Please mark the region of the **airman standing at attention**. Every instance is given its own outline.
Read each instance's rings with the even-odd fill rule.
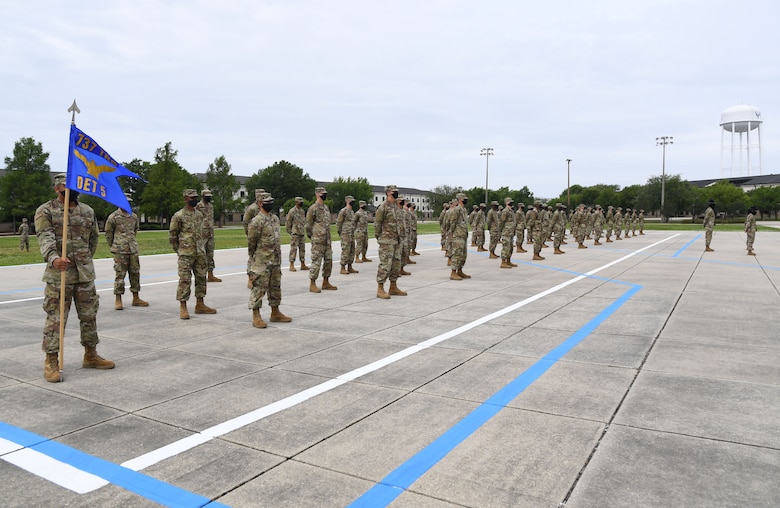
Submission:
[[[401,219],[396,200],[398,196],[398,188],[394,185],[385,185],[386,200],[376,209],[374,222],[375,236],[379,245],[379,262],[376,279],[378,285],[377,292],[377,297],[383,299],[389,299],[391,295],[406,296],[407,293],[396,287],[401,267]],[[389,292],[385,292],[384,283],[389,277],[390,287]]]
[[[369,218],[368,213],[366,210],[366,202],[360,199],[359,204],[359,209],[355,213],[355,239],[356,243],[355,256],[355,263],[372,262],[372,260],[366,257],[368,242],[368,226]]]
[[[631,214],[631,209],[626,207],[626,211],[623,217],[623,222],[624,238],[630,238]]]
[[[187,302],[190,298],[192,275],[195,279],[196,314],[213,314],[217,313],[216,309],[205,306],[204,299],[206,292],[206,275],[207,269],[205,247],[205,238],[203,238],[204,222],[203,214],[195,209],[198,203],[198,193],[193,189],[185,189],[183,193],[185,204],[183,208],[175,213],[171,220],[169,230],[169,240],[173,249],[178,255],[178,267],[179,283],[177,289],[177,299],[180,303],[180,318],[185,320],[190,318],[187,307]]]
[[[616,237],[615,240],[622,240],[621,236],[622,232],[622,223],[623,219],[622,212],[622,207],[618,206],[613,216],[615,232]]]
[[[124,275],[129,274],[130,288],[133,295],[132,306],[147,307],[149,303],[139,298],[140,286],[140,265],[136,235],[140,227],[138,216],[134,213],[118,208],[107,218],[105,225],[105,237],[110,250],[113,254],[115,275],[114,289],[115,299],[115,310],[123,310],[122,296],[125,291]],[[132,203],[132,197],[126,193],[127,202]]]
[[[477,252],[484,252],[487,250],[484,248],[485,240],[485,227],[486,219],[485,215],[486,207],[486,203],[481,203],[475,217],[475,226],[474,224],[472,235],[476,236]]]
[[[398,211],[397,217],[399,222],[400,231],[401,257],[401,268],[399,272],[400,275],[411,275],[411,273],[405,270],[405,266],[408,264],[409,258],[409,237],[408,232],[409,220],[405,210],[406,199],[403,197],[396,199]]]
[[[451,266],[452,262],[451,258],[452,254],[452,239],[451,224],[456,214],[457,200],[453,199],[450,203],[450,205],[444,217],[443,222],[444,232],[445,240],[444,238],[445,255],[447,258],[447,266]]]
[[[470,225],[472,229],[471,242],[471,246],[476,246],[476,235],[475,224],[476,216],[478,212],[479,208],[477,204],[474,204],[471,211],[468,216],[468,221],[469,227]]]
[[[416,205],[410,202],[407,205],[407,210],[409,214],[410,218],[410,254],[415,256],[420,255],[416,250],[417,242],[417,233],[418,227],[417,222]]]
[[[606,234],[606,243],[612,243],[611,236],[613,232],[614,227],[613,206],[609,205],[605,216]]]
[[[291,322],[292,318],[285,315],[279,310],[281,299],[281,260],[280,223],[278,217],[271,212],[274,205],[274,200],[270,193],[263,193],[260,198],[261,206],[259,213],[253,218],[248,227],[248,251],[250,262],[250,277],[252,284],[248,305],[253,313],[253,327],[266,329],[267,325],[260,315],[260,309],[262,305],[262,297],[266,294],[271,310],[270,322]]]
[[[603,224],[604,218],[601,205],[597,204],[594,210],[594,222],[593,227],[594,241],[594,245],[602,245],[600,239],[603,233]]]
[[[755,205],[751,207],[749,212],[746,218],[744,229],[746,234],[746,246],[748,255],[755,256],[753,249],[756,231],[756,220],[755,215],[757,212],[757,208]]]
[[[638,228],[638,217],[637,210],[635,207],[632,212],[631,221],[632,236],[637,236],[637,232],[636,231]]]
[[[543,237],[543,231],[541,213],[541,200],[535,200],[533,208],[530,209],[526,216],[526,223],[534,245],[534,253],[533,260],[544,260],[545,258],[541,256],[541,251],[544,238]]]
[[[501,211],[499,218],[499,229],[501,232],[502,248],[500,268],[510,268],[518,266],[510,261],[513,252],[515,228],[516,228],[515,218],[515,212],[513,208],[513,201],[511,197],[504,197],[505,208]]]
[[[289,272],[296,272],[294,264],[296,260],[296,256],[300,258],[300,267],[301,271],[310,269],[305,264],[305,235],[306,217],[302,207],[304,201],[303,197],[294,197],[295,205],[292,209],[288,211],[285,225],[287,233],[290,235],[289,265]]]
[[[560,247],[563,237],[563,232],[565,228],[565,212],[562,203],[556,203],[556,208],[552,215],[551,224],[552,225],[553,237],[554,254],[564,254],[565,252],[560,249]]]
[[[716,204],[714,200],[710,199],[708,202],[708,206],[706,210],[704,215],[703,226],[705,229],[705,252],[712,252],[715,250],[710,248],[713,233],[713,229],[715,224],[715,215],[714,208]]]
[[[416,217],[412,211],[412,203],[407,199],[401,208],[404,212],[405,219],[407,243],[405,264],[416,264],[416,261],[411,260],[413,243],[416,232]]]
[[[23,218],[18,230],[20,237],[20,251],[25,251],[29,252],[29,227],[28,223],[27,218]]]
[[[641,208],[637,218],[638,219],[639,229],[639,234],[641,235],[645,235],[644,231],[643,233],[644,227],[644,223],[645,221],[644,210],[642,209]]]
[[[499,227],[499,203],[496,201],[491,201],[491,209],[487,212],[486,225],[490,235],[489,248],[489,259],[497,259],[500,257],[494,253],[500,239],[501,233]]]
[[[215,241],[214,236],[214,209],[211,203],[212,197],[212,192],[208,189],[201,190],[201,201],[197,204],[196,209],[204,215],[204,230],[205,246],[207,262],[207,282],[222,282],[222,279],[214,276],[213,272],[215,267],[214,258]]]
[[[346,275],[353,273],[360,273],[353,269],[352,265],[355,255],[355,242],[354,235],[355,221],[353,207],[355,202],[354,197],[350,195],[345,197],[345,205],[339,212],[336,224],[337,231],[341,239],[341,246],[340,273]]]
[[[527,252],[523,246],[525,236],[526,220],[525,204],[521,202],[518,205],[517,211],[515,215],[515,223],[516,231],[515,229],[516,241],[516,249],[518,253],[523,253]]]
[[[451,240],[451,270],[450,280],[458,280],[469,279],[472,277],[463,272],[463,267],[465,263],[467,255],[468,229],[468,213],[466,209],[468,202],[467,196],[463,193],[456,194],[457,205],[451,206],[450,211],[452,217],[449,224]]]
[[[578,244],[578,249],[586,249],[587,247],[584,243],[587,227],[587,218],[584,204],[580,204],[577,208],[572,218],[572,227],[575,231],[575,238]]]
[[[446,237],[446,231],[444,225],[444,220],[449,209],[449,202],[445,202],[443,207],[438,219],[440,227],[441,247],[441,251],[446,251],[445,241]]]
[[[242,222],[245,234],[248,234],[248,226],[252,219],[258,214],[261,207],[260,196],[266,191],[260,187],[255,190],[255,201],[246,207]],[[247,269],[247,274],[248,278],[247,287],[252,288],[252,283],[249,277],[249,271],[250,267],[248,260]]]
[[[306,217],[306,234],[311,238],[312,264],[309,272],[310,284],[309,292],[321,293],[321,289],[316,284],[321,266],[323,275],[322,290],[337,290],[336,286],[330,284],[329,279],[332,269],[332,251],[330,225],[331,219],[330,212],[324,201],[327,197],[327,190],[323,187],[316,187],[315,192],[316,200],[308,209]]]

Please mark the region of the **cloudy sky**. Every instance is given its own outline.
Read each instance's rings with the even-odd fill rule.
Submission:
[[[567,186],[566,158],[571,158],[571,184],[644,184],[649,177],[661,174],[662,150],[655,137],[674,136],[666,151],[666,172],[691,180],[729,176],[721,171],[721,112],[742,102],[757,107],[762,115],[763,174],[780,173],[780,4],[775,0],[653,0],[544,0],[413,0],[226,0],[48,1],[4,2],[0,23],[0,80],[4,94],[0,110],[0,156],[10,156],[15,142],[28,135],[43,143],[53,171],[65,167],[70,116],[66,110],[75,97],[82,112],[75,121],[119,161],[152,160],[156,149],[171,141],[181,164],[191,172],[204,172],[217,156],[224,155],[237,175],[249,175],[281,159],[297,164],[316,180],[365,176],[370,182],[429,189],[443,184],[468,188],[485,185],[486,159],[479,150],[490,146],[489,188],[528,186],[538,198],[558,196]]]

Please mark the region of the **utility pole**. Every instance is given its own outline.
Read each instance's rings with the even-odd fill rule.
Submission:
[[[482,148],[480,154],[486,157],[486,172],[485,195],[485,203],[487,207],[491,206],[488,200],[488,184],[489,162],[489,158],[493,153],[493,148]]]
[[[662,169],[661,192],[661,212],[663,216],[663,212],[665,197],[665,149],[667,144],[673,144],[673,136],[662,136],[656,138],[656,146],[662,146]]]

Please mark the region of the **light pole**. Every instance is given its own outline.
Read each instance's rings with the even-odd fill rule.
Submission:
[[[664,200],[665,196],[665,149],[667,144],[673,144],[673,136],[662,136],[656,138],[656,146],[661,145],[662,147],[662,169],[661,192],[661,212],[663,217]]]
[[[486,173],[485,196],[485,204],[488,208],[490,205],[488,198],[488,180],[489,158],[493,153],[493,148],[482,148],[480,154],[486,157]]]
[[[572,160],[573,159],[566,159],[567,165],[567,210],[571,210],[570,197],[570,164]]]

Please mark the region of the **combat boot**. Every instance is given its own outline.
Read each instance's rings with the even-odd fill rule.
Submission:
[[[554,254],[563,254],[566,253],[559,248],[555,248],[554,250]]]
[[[385,291],[383,283],[376,283],[378,284],[377,291],[377,298],[384,299],[390,299],[390,295]]]
[[[463,279],[457,274],[456,270],[452,270],[450,276],[450,280],[455,280],[459,281]]]
[[[520,253],[525,253],[528,251],[522,247],[522,244],[521,244],[517,246],[517,252]]]
[[[451,266],[451,259],[452,258],[448,257],[447,266]]]
[[[354,269],[353,269],[351,264],[349,264],[348,266],[347,264],[347,269],[348,273],[358,273],[360,272]]]
[[[418,256],[420,255],[417,251],[413,249],[411,252],[412,255]]]
[[[534,253],[533,260],[536,261],[544,260],[545,258],[541,256],[538,254]]]
[[[513,267],[506,261],[507,260],[502,259],[501,263],[500,268],[504,268],[508,269]]]
[[[324,290],[337,290],[337,286],[335,286],[329,283],[329,278],[324,276],[322,286],[323,291]]]
[[[45,362],[44,367],[44,378],[49,382],[59,382],[61,379],[59,368],[59,362],[58,353],[47,353]]]
[[[340,274],[344,275],[348,275],[349,273],[349,272],[346,268],[344,264],[341,264]]]
[[[181,301],[180,304],[180,319],[185,320],[191,319],[187,309],[187,304],[185,301]]]
[[[270,322],[291,322],[292,318],[285,315],[279,310],[278,306],[273,306],[270,318]]]
[[[208,273],[207,282],[222,282],[222,279],[218,278],[219,277],[214,276],[213,271],[209,271]]]
[[[291,272],[295,272],[297,271],[294,265],[294,262],[290,262],[289,271]]]
[[[310,286],[309,291],[313,293],[321,293],[321,291],[319,287],[317,287],[316,282],[315,280],[311,280],[310,278]]]
[[[486,250],[483,246],[479,246],[477,249],[477,252],[485,252]]]
[[[579,242],[578,247],[578,249],[587,249],[587,245],[586,247],[582,242]]]
[[[714,249],[711,249],[708,245],[705,249],[705,252],[714,252]]]
[[[606,243],[614,243],[612,242],[614,241],[609,238],[607,238],[606,241]]]
[[[750,249],[747,254],[747,255],[754,256],[756,255],[752,249]]]
[[[409,258],[407,258],[406,263],[407,264],[417,264],[417,262],[412,260]]]
[[[405,271],[402,267],[400,271],[399,270],[399,275],[406,276],[412,275],[411,274],[411,272]]]
[[[82,364],[82,368],[107,369],[113,369],[115,365],[114,361],[107,360],[98,355],[95,346],[84,345],[85,353]]]
[[[362,261],[359,254],[356,254],[355,256],[354,263],[362,263]]]
[[[400,290],[397,286],[397,281],[391,281],[390,283],[390,287],[388,293],[389,295],[394,296],[406,296],[407,292]]]
[[[132,306],[146,307],[149,306],[148,302],[144,301],[145,300],[140,299],[138,292],[133,292],[133,295]]]
[[[303,270],[308,270],[310,269],[309,266],[305,265],[305,264],[304,260],[301,260],[301,264],[300,269]]]
[[[599,241],[597,239],[594,243],[594,246],[601,245],[603,244]]]
[[[198,297],[196,302],[195,313],[198,314],[216,314],[217,310],[213,308],[206,306],[203,300],[203,297]]]
[[[489,259],[497,259],[499,258],[492,250],[491,252],[490,250]]]
[[[642,231],[640,231],[639,235],[644,235],[646,234]]]
[[[253,327],[258,328],[266,328],[267,326],[266,322],[262,319],[259,310],[259,308],[255,308],[254,310],[253,308]]]
[[[515,267],[519,266],[517,264],[512,262],[510,257],[509,259],[508,257],[507,262],[511,267]]]
[[[116,295],[115,296],[115,310],[123,310],[122,295],[118,294]]]
[[[366,257],[365,254],[363,254],[362,259],[363,262],[372,262],[373,260]]]
[[[472,277],[469,275],[465,274],[462,269],[460,269],[457,271],[457,275],[463,279],[469,279]]]

